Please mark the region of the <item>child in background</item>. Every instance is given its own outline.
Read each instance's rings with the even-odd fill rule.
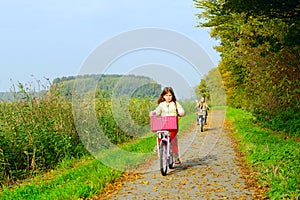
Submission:
[[[176,98],[173,89],[170,87],[165,87],[160,95],[159,99],[158,100],[158,104],[157,108],[153,111],[151,113],[152,117],[153,115],[160,116],[184,116],[184,110],[180,104],[176,101]],[[174,131],[170,131],[170,136],[172,148],[172,150],[174,154],[175,160],[175,164],[181,164],[181,162],[179,158],[178,147],[177,134],[178,130]]]
[[[207,110],[208,112],[209,108],[206,102],[205,103],[205,99],[206,98],[202,97],[195,107],[197,111],[197,125],[199,125],[199,118],[200,116],[198,115],[205,113],[205,119],[204,124],[206,124],[208,114]]]

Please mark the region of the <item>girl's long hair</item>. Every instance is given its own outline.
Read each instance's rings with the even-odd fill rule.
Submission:
[[[197,107],[202,108],[204,103],[205,103],[205,97],[203,97],[199,100],[198,105],[199,106]],[[201,101],[203,98],[204,101],[203,102]]]
[[[158,100],[158,104],[159,104],[164,101],[165,101],[164,96],[165,95],[170,92],[172,95],[172,100],[175,104],[176,106],[176,98],[173,90],[172,87],[165,87],[160,95],[159,99]]]

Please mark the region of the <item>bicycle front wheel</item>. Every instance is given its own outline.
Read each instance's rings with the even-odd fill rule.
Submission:
[[[159,150],[160,149],[159,153],[160,165],[161,174],[164,176],[166,176],[167,172],[168,165],[167,154],[167,145],[163,140],[160,145],[160,146]]]
[[[201,132],[205,131],[204,130],[204,117],[202,116],[200,116],[199,120]]]

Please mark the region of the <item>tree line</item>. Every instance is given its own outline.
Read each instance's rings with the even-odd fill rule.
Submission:
[[[198,21],[197,27],[209,27],[211,36],[220,41],[220,45],[214,48],[221,54],[221,61],[218,66],[225,87],[227,98],[227,105],[239,108],[244,108],[250,111],[260,119],[274,125],[275,128],[281,129],[288,126],[290,132],[296,132],[300,135],[298,126],[299,122],[300,89],[300,28],[299,24],[300,18],[300,0],[290,1],[281,0],[269,1],[265,1],[255,0],[251,1],[241,0],[194,0],[195,7],[199,8]]]
[[[148,77],[142,76],[128,75],[108,74],[110,75],[102,74],[89,74],[85,75],[72,76],[59,78],[54,79],[52,85],[63,95],[68,97],[72,97],[73,92],[78,92],[79,91],[83,93],[89,92],[101,93],[109,96],[114,95],[130,95],[133,97],[141,97],[139,98],[148,97],[156,97],[160,95],[161,89],[161,85],[157,83],[153,80]]]

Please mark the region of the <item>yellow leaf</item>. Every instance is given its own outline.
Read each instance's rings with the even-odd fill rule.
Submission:
[[[148,185],[150,183],[148,181],[144,181],[143,184]]]

